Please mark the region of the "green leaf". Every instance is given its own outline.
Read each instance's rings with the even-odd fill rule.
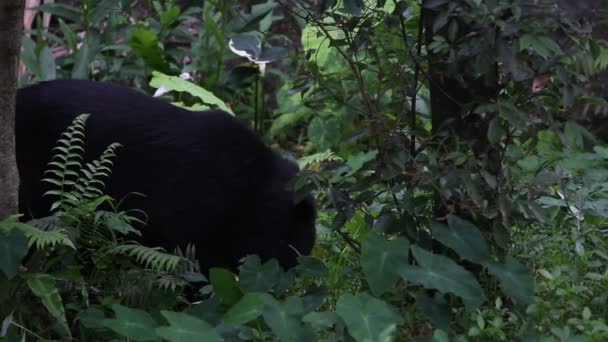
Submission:
[[[154,69],[165,73],[169,72],[170,68],[164,56],[164,52],[161,46],[157,36],[146,27],[138,23],[133,30],[130,43],[131,47],[136,54],[142,58],[147,65]]]
[[[280,302],[270,296],[264,296],[265,308],[263,314],[264,319],[275,335],[282,341],[300,341],[305,342],[315,340],[311,327],[303,325],[300,318],[304,311],[302,299],[298,297],[288,297],[284,302]]]
[[[443,293],[451,293],[461,298],[467,307],[477,307],[483,303],[486,299],[482,289],[475,277],[468,271],[447,257],[429,252],[414,244],[410,249],[416,260],[420,266],[409,266],[402,268],[401,275],[411,282],[417,283],[422,285],[426,288],[431,288],[436,289]]]
[[[499,117],[494,117],[489,123],[487,136],[490,143],[491,144],[496,144],[500,142],[505,133],[502,127],[501,122]]]
[[[271,259],[262,265],[258,256],[253,255],[245,258],[245,262],[239,267],[239,279],[240,288],[243,293],[250,292],[270,292],[277,283],[279,282],[282,271],[276,259]]]
[[[347,165],[351,168],[350,172],[352,173],[356,172],[362,168],[364,164],[370,161],[375,159],[378,153],[377,149],[366,153],[362,152],[350,155],[347,161]]]
[[[219,268],[211,268],[209,271],[210,282],[216,295],[219,297],[221,303],[229,307],[232,306],[240,300],[242,294],[234,274],[225,269]]]
[[[228,310],[224,317],[224,323],[230,325],[236,326],[245,324],[257,318],[262,314],[264,307],[263,294],[259,293],[246,293],[239,301]]]
[[[51,276],[47,274],[32,274],[27,276],[27,284],[30,289],[42,302],[48,311],[58,322],[61,329],[64,334],[70,335],[70,332],[66,318],[65,311],[60,294],[55,284],[55,279]]]
[[[532,304],[534,300],[534,279],[528,268],[509,255],[507,255],[505,264],[491,263],[487,265],[489,273],[499,279],[501,289],[519,304],[525,306]]]
[[[98,52],[100,47],[100,35],[92,30],[87,31],[82,44],[78,50],[76,55],[71,77],[77,79],[88,79],[90,74],[91,69],[90,66]]]
[[[307,324],[311,325],[314,330],[317,331],[323,328],[328,328],[338,323],[340,320],[339,316],[333,312],[310,312],[302,317],[302,321]]]
[[[336,307],[336,312],[344,321],[350,335],[357,341],[375,341],[380,342],[387,341],[393,341],[399,325],[403,323],[403,319],[392,306],[365,293],[358,293],[354,295],[350,294],[343,294],[338,300]]]
[[[225,102],[220,99],[211,92],[193,83],[176,76],[169,76],[160,72],[154,71],[153,76],[149,84],[150,86],[158,89],[162,87],[172,91],[185,92],[199,98],[203,103],[211,105],[229,113],[233,114],[232,110],[227,106]]]
[[[146,312],[142,310],[125,307],[118,304],[113,304],[112,307],[116,315],[116,319],[106,319],[103,321],[103,325],[113,331],[120,335],[136,341],[146,341],[159,340],[159,338],[155,331],[157,324],[153,318]]]
[[[513,103],[507,102],[501,102],[499,105],[499,113],[500,117],[506,120],[510,124],[514,127],[520,130],[526,130],[527,127],[531,122],[526,113],[523,112],[516,108]]]
[[[362,244],[361,265],[371,290],[374,295],[379,296],[394,286],[400,276],[399,270],[403,267],[408,265],[408,254],[409,242],[404,239],[387,240],[371,230],[366,236]]]
[[[433,325],[437,328],[447,330],[449,329],[449,325],[452,320],[451,308],[450,306],[440,293],[437,292],[434,298],[429,297],[422,291],[416,294],[416,309],[423,315],[428,318]]]
[[[552,57],[556,55],[562,55],[563,52],[558,44],[552,39],[544,36],[528,34],[523,34],[519,39],[519,45],[520,51],[527,49],[530,49],[536,52],[537,54],[546,59]]]
[[[52,53],[46,44],[42,49],[39,54],[40,74],[41,81],[52,80],[56,79],[56,66],[55,59]]]
[[[470,222],[462,219],[454,215],[448,215],[448,226],[437,223],[431,223],[429,227],[436,239],[446,246],[452,249],[460,256],[470,261],[480,264],[488,260],[489,258],[485,239],[480,230]]]
[[[82,20],[84,17],[82,9],[77,7],[66,4],[58,3],[47,3],[39,5],[35,8],[42,12],[49,13],[62,18],[67,19],[73,22],[77,26],[81,27],[83,24]]]
[[[104,311],[98,308],[94,307],[90,307],[80,311],[77,315],[77,319],[81,322],[82,326],[88,329],[99,328],[103,327],[103,322],[105,318]]]
[[[24,233],[16,229],[12,229],[8,232],[2,228],[6,227],[12,224],[10,221],[3,221],[0,230],[0,270],[5,274],[8,279],[12,279],[17,273],[22,260],[27,255],[28,249],[28,245]]]
[[[308,137],[318,151],[333,147],[338,143],[340,135],[340,126],[338,120],[335,118],[324,119],[317,116],[310,123],[308,127]]]
[[[164,310],[160,313],[166,318],[170,325],[156,328],[156,333],[160,336],[169,341],[174,342],[200,341],[211,342],[217,342],[224,341],[218,334],[211,325],[200,319],[187,314],[177,312],[165,311]]]
[[[177,6],[171,6],[170,8],[160,14],[160,20],[162,27],[166,29],[170,27],[176,22],[179,17],[180,13],[181,12],[179,7]]]
[[[314,278],[324,278],[329,275],[329,271],[324,261],[318,258],[310,256],[298,256],[298,264],[295,268],[299,275],[303,277]]]

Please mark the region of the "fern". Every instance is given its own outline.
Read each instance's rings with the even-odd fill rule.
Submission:
[[[181,263],[190,263],[190,261],[182,257],[166,253],[160,247],[153,248],[135,244],[126,244],[124,245],[115,246],[108,251],[113,254],[118,254],[127,255],[131,257],[135,257],[136,261],[144,265],[144,266],[160,272],[174,272]]]
[[[76,251],[76,248],[72,240],[67,235],[65,229],[47,230],[43,230],[28,224],[19,223],[15,223],[15,227],[23,232],[28,240],[28,247],[35,245],[38,250],[43,250],[47,248],[51,248],[59,245],[69,247]]]
[[[308,156],[302,157],[298,162],[300,169],[304,169],[310,165],[318,165],[324,162],[337,161],[344,160],[332,152],[328,150],[328,151],[316,153]]]
[[[99,158],[83,165],[85,125],[90,114],[81,114],[75,118],[67,129],[61,136],[54,149],[57,153],[49,164],[49,169],[44,172],[50,176],[42,180],[53,185],[58,188],[48,191],[44,194],[57,196],[58,200],[52,204],[51,211],[58,209],[65,210],[79,206],[84,201],[89,201],[103,195],[104,179],[111,174],[112,158],[116,157],[116,151],[121,145],[117,143],[110,144]]]

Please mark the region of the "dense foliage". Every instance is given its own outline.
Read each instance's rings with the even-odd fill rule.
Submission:
[[[22,84],[48,79],[75,77],[129,84],[194,109],[221,107],[251,122],[257,131],[289,158],[297,158],[304,173],[292,186],[313,192],[318,200],[317,244],[312,256],[301,256],[297,268],[284,272],[275,260],[262,263],[256,256],[245,258],[237,274],[214,268],[207,278],[199,273],[191,250],[173,252],[132,244],[126,234],[138,232],[133,218],[103,192],[103,180],[111,175],[111,158],[121,150],[112,144],[97,161],[82,166],[80,159],[86,115],[78,118],[61,140],[46,180],[56,186],[56,215],[24,224],[11,219],[0,223],[0,338],[107,340],[119,337],[131,340],[272,341],[368,341],[451,340],[600,341],[608,339],[608,235],[608,147],[575,120],[585,106],[607,107],[605,100],[593,97],[588,81],[608,66],[608,46],[590,37],[591,25],[568,17],[552,2],[448,0],[408,1],[269,1],[241,7],[234,1],[204,1],[203,7],[182,8],[167,1],[148,1],[147,6],[131,7],[128,0],[82,1],[81,7],[59,3],[40,6],[58,21],[48,30],[38,27],[23,38],[22,60],[27,68]]]

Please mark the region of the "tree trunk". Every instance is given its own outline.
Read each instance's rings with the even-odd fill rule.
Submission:
[[[24,4],[24,0],[0,0],[0,219],[5,218],[12,214],[16,214],[18,210],[18,190],[19,180],[15,154],[15,100],[17,85],[18,64],[20,49],[20,43]]]

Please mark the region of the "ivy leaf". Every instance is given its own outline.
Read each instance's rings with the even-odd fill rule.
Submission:
[[[408,256],[409,242],[404,239],[387,240],[371,230],[366,236],[362,244],[361,265],[371,290],[374,295],[379,296],[394,286],[394,285],[400,277],[399,269],[408,265]]]
[[[156,331],[158,335],[171,342],[199,341],[212,342],[219,342],[224,341],[218,334],[211,325],[200,319],[187,314],[177,312],[165,311],[161,311],[161,314],[166,318],[170,325],[157,328]]]
[[[155,331],[157,325],[154,319],[145,311],[138,309],[133,309],[116,304],[112,305],[112,307],[116,315],[116,319],[106,319],[103,321],[103,325],[120,335],[136,341],[149,341],[158,340],[159,338]]]
[[[491,263],[487,265],[489,273],[499,279],[501,289],[518,303],[523,306],[531,305],[534,300],[534,279],[528,268],[509,255],[507,255],[505,264]]]
[[[338,300],[336,307],[336,312],[344,321],[350,335],[357,341],[373,341],[384,342],[393,341],[399,325],[403,323],[403,319],[392,306],[386,303],[365,293],[358,293],[354,295],[350,294],[343,294]]]
[[[447,257],[429,252],[414,244],[410,249],[416,260],[420,266],[406,266],[401,269],[401,275],[409,281],[423,285],[426,288],[431,288],[436,289],[443,293],[451,293],[461,298],[467,307],[474,308],[482,304],[486,298],[480,285],[474,276],[468,271]]]

